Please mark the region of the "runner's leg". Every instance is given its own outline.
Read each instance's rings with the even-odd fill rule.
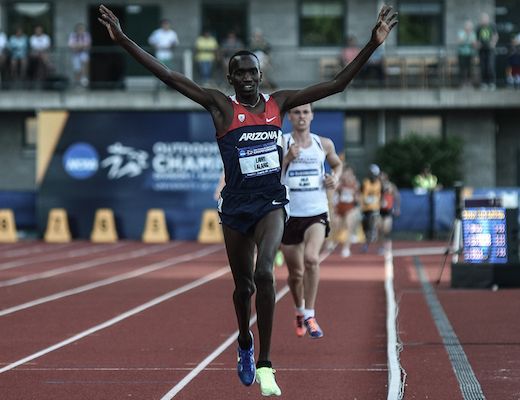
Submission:
[[[284,229],[285,219],[285,212],[283,208],[279,208],[266,215],[256,226],[254,234],[258,250],[256,266],[254,274],[254,281],[257,290],[256,301],[260,347],[258,360],[258,364],[266,363],[270,364],[270,354],[272,327],[274,318],[275,296],[275,292],[273,276],[273,265],[275,257],[280,245]]]

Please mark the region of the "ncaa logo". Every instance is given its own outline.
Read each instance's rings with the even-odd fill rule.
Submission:
[[[239,157],[244,157],[246,154],[247,153],[243,150],[240,150],[239,153]]]
[[[81,180],[89,178],[96,173],[99,168],[99,156],[95,148],[90,144],[83,142],[78,142],[68,147],[63,156],[63,165],[66,172],[73,178]]]

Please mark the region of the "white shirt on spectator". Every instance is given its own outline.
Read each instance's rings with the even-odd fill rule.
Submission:
[[[37,51],[43,51],[48,50],[51,46],[51,42],[50,37],[46,34],[44,33],[40,35],[39,36],[34,34],[30,37],[30,46],[32,50]]]
[[[148,40],[151,45],[155,47],[156,51],[156,57],[159,59],[173,59],[173,48],[179,45],[178,37],[175,31],[171,30],[165,30],[160,28],[154,31],[153,31]]]

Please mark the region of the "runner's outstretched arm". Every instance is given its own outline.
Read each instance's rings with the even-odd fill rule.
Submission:
[[[232,108],[231,104],[224,94],[217,90],[202,88],[194,82],[178,72],[171,70],[152,55],[144,50],[123,33],[119,20],[112,11],[102,4],[99,9],[101,15],[97,20],[106,27],[111,38],[122,47],[135,59],[159,79],[169,86],[201,105],[211,113],[214,120],[219,117],[222,107]]]

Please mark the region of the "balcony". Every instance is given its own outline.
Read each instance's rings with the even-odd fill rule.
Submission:
[[[472,67],[474,80],[472,88],[460,88],[458,62],[455,48],[392,48],[387,46],[385,50],[386,56],[383,66],[384,76],[382,80],[369,73],[365,81],[357,77],[344,92],[320,101],[316,108],[360,110],[381,109],[461,109],[520,108],[520,92],[506,88],[504,77],[505,61],[504,49],[498,49],[497,64],[497,91],[484,91],[479,89],[479,66],[476,57]],[[87,88],[75,87],[69,48],[53,48],[51,56],[54,68],[47,81],[38,82],[30,78],[24,82],[8,80],[8,71],[3,71],[0,95],[0,111],[26,111],[38,109],[101,110],[190,110],[201,108],[180,94],[161,85],[159,81],[138,64],[118,46],[94,47],[91,52],[90,82]],[[338,57],[341,49],[316,49],[289,47],[274,47],[271,69],[264,72],[266,80],[271,82],[272,87],[260,87],[265,92],[281,89],[297,89],[332,77],[341,67]],[[191,48],[180,48],[175,51],[174,69],[197,81],[198,75]],[[231,95],[232,89],[225,80],[224,67],[219,63],[214,70],[214,86]]]

